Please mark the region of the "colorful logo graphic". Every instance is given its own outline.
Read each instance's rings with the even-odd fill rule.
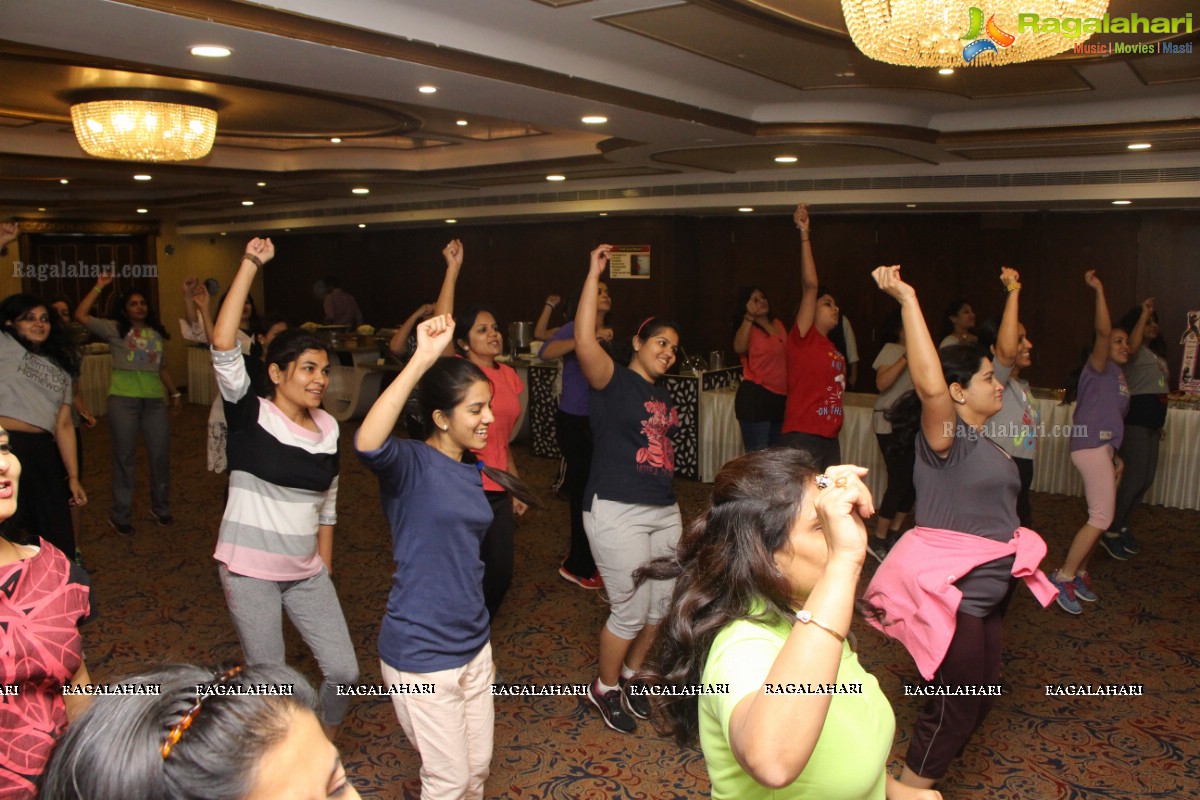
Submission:
[[[1013,44],[1017,37],[1000,29],[994,21],[994,15],[988,18],[985,27],[983,11],[977,7],[970,7],[969,12],[969,28],[967,32],[960,40],[971,40],[963,49],[963,58],[968,64],[975,58],[986,52],[999,52],[997,46],[1007,48]],[[980,38],[985,32],[987,37]]]

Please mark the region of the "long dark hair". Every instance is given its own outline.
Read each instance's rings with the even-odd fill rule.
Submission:
[[[773,554],[785,546],[816,465],[803,450],[778,448],[749,453],[725,464],[714,481],[710,505],[702,515],[689,524],[673,556],[656,558],[634,571],[635,581],[676,579],[671,601],[642,672],[651,683],[698,686],[714,639],[723,628],[735,620],[752,619],[770,623],[790,617],[793,600],[791,587],[775,566]],[[694,697],[652,698],[656,728],[685,745],[695,745],[699,736],[698,701]]]
[[[731,317],[731,334],[735,335],[743,322],[747,312],[746,307],[749,302],[750,298],[755,291],[762,291],[761,287],[754,285],[740,287],[738,291],[737,296],[737,305]]]
[[[37,296],[25,293],[19,293],[6,297],[0,304],[0,327],[29,351],[48,358],[69,375],[75,377],[79,376],[81,356],[68,329],[50,305]],[[46,342],[36,349],[33,344],[18,334],[15,325],[18,318],[38,307],[45,307],[49,321],[49,334]]]
[[[432,417],[436,410],[448,416],[462,403],[471,387],[478,382],[486,382],[492,385],[484,371],[467,359],[455,357],[441,357],[422,376],[416,387],[418,414],[423,439],[429,440],[438,428]],[[541,507],[541,500],[521,480],[507,472],[487,465],[469,450],[464,450],[462,460],[477,465],[482,473],[515,497],[531,507]]]
[[[326,342],[308,331],[298,328],[290,328],[278,334],[267,349],[266,358],[266,368],[269,375],[269,366],[273,364],[282,372],[286,372],[290,365],[296,361],[302,353],[308,350],[315,350],[325,352],[332,365],[335,360]],[[278,386],[268,381],[258,388],[261,397],[273,398]]]
[[[951,318],[959,313],[963,306],[970,305],[966,299],[960,298],[952,301],[946,306],[941,317],[941,340],[954,332],[955,325]]]
[[[921,429],[921,401],[915,390],[911,390],[900,397],[884,415],[893,427],[889,455],[904,456],[914,451],[916,438]],[[948,388],[954,382],[966,389],[988,355],[976,345],[954,345],[939,349],[938,354],[944,379]]]
[[[144,322],[145,326],[155,330],[165,341],[171,337],[162,324],[154,307],[146,293],[133,287],[116,297],[111,317],[117,322],[119,338],[125,338],[133,326],[127,314],[126,305],[134,295],[139,295],[145,300],[147,307],[147,315]]]
[[[499,320],[492,308],[480,305],[475,305],[466,308],[455,315],[454,321],[455,325],[455,339],[454,343],[456,352],[463,356],[467,355],[467,348],[462,346],[461,342],[469,342],[470,331],[481,313],[491,314],[499,326]]]
[[[287,737],[295,713],[314,712],[318,697],[302,676],[287,666],[262,664],[245,667],[239,674],[222,682],[222,688],[268,685],[291,687],[291,695],[222,693],[205,697],[199,712],[165,759],[159,752],[169,733],[198,701],[197,686],[215,685],[214,672],[191,665],[173,666],[118,682],[129,687],[160,686],[159,694],[132,692],[125,696],[96,697],[87,713],[70,725],[54,751],[43,776],[38,796],[46,800],[85,800],[89,798],[169,798],[173,800],[240,800],[249,794],[263,756]]]
[[[1139,320],[1142,312],[1142,306],[1135,306],[1124,315],[1114,327],[1126,331],[1131,335]],[[1160,334],[1153,339],[1144,338],[1142,345],[1161,358],[1166,359],[1168,355],[1166,339],[1162,336],[1160,322]],[[1159,322],[1158,311],[1153,311],[1150,318],[1155,322]]]

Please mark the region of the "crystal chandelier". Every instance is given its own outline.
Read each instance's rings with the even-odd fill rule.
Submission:
[[[76,138],[85,152],[96,157],[129,161],[170,162],[198,159],[208,154],[214,143],[218,115],[216,101],[208,97],[189,93],[148,90],[102,89],[78,93],[71,98],[71,114]]]
[[[870,58],[902,66],[953,68],[969,66],[994,66],[1038,60],[1069,50],[1090,38],[1091,33],[1071,36],[1058,32],[1044,33],[1041,29],[1021,31],[1018,15],[1036,14],[1040,20],[1081,20],[1103,18],[1109,0],[841,0],[847,28],[855,45]]]

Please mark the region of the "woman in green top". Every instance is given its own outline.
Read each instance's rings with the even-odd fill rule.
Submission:
[[[181,394],[176,388],[165,362],[165,342],[169,337],[144,294],[136,289],[126,290],[113,304],[113,320],[92,317],[90,312],[96,300],[113,279],[112,273],[101,273],[94,288],[81,300],[74,317],[93,334],[109,344],[112,352],[112,368],[108,406],[109,423],[112,435],[112,466],[113,508],[108,522],[118,534],[129,536],[134,531],[131,523],[137,436],[141,432],[150,462],[151,515],[160,527],[173,523],[170,506],[169,424],[163,394],[167,392],[172,413],[178,412],[181,406]]]
[[[649,682],[664,687],[686,687],[691,694],[651,698],[657,722],[683,744],[701,743],[712,783],[712,798],[739,800],[813,798],[827,800],[937,800],[938,791],[907,788],[885,772],[895,728],[893,713],[875,678],[863,669],[847,640],[867,539],[863,519],[874,513],[872,498],[860,478],[867,470],[850,465],[834,466],[819,476],[807,455],[792,448],[752,452],[725,465],[715,480],[710,508],[689,526],[674,558],[651,561],[638,572],[640,579],[676,578],[675,591],[648,661]]]

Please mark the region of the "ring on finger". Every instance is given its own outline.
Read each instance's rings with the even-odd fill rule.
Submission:
[[[848,478],[844,475],[836,478],[833,483],[835,487],[840,488],[845,488],[848,483]]]

